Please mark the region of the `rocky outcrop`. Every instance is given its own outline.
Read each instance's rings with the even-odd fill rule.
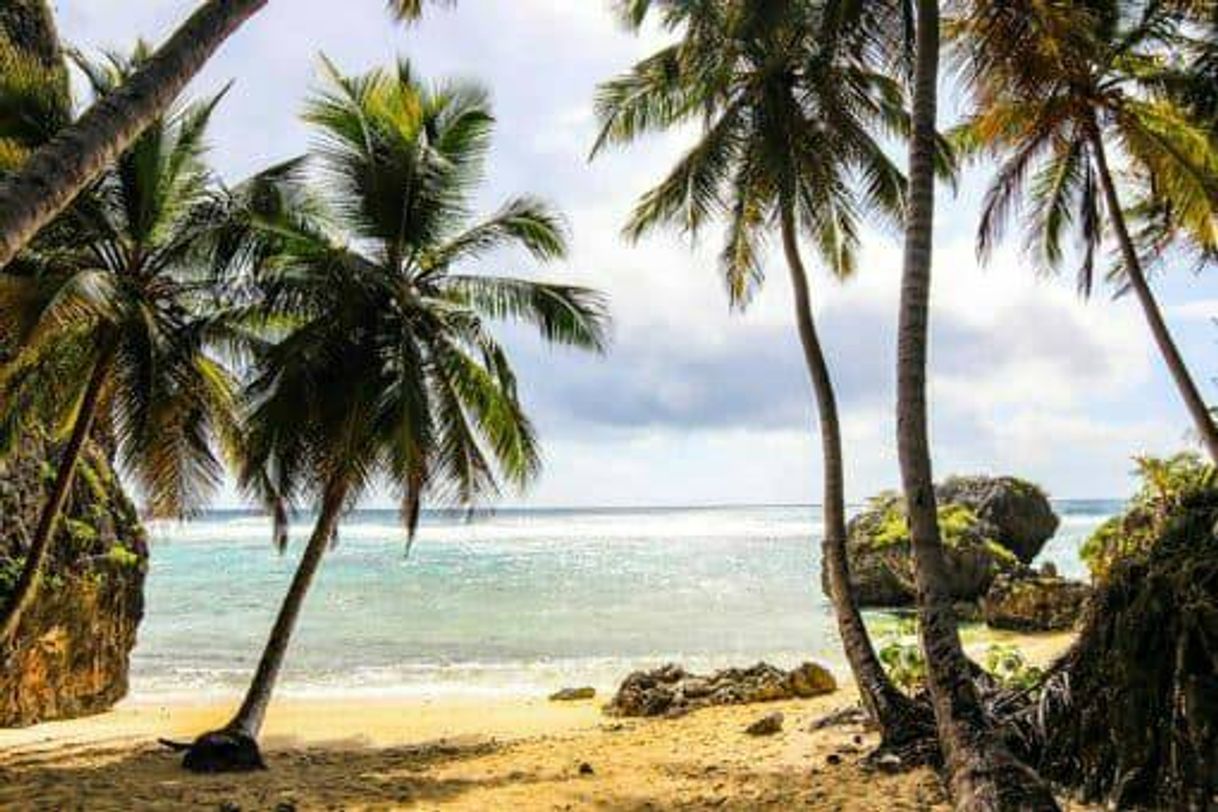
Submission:
[[[1027,566],[1055,531],[1058,520],[1044,494],[1035,485],[1010,477],[973,477],[954,477],[937,488],[939,522],[946,553],[947,586],[954,601],[975,601],[984,596],[998,575],[1014,577],[1031,574]],[[913,605],[915,593],[911,549],[903,498],[892,492],[878,495],[848,524],[847,555],[855,597],[862,607],[900,607]],[[822,582],[829,590],[822,566]]]
[[[997,577],[981,602],[982,614],[985,621],[990,627],[1019,631],[1055,631],[1073,629],[1082,614],[1093,589],[1086,584],[1054,576],[1033,575],[1017,578],[1002,576]]]
[[[1014,477],[956,476],[948,479],[936,489],[936,497],[943,504],[963,505],[971,510],[979,521],[994,528],[995,540],[1013,553],[1023,564],[1030,564],[1057,530],[1060,521],[1043,491],[1036,485]]]
[[[742,704],[818,696],[836,691],[836,681],[828,670],[814,663],[805,663],[788,672],[766,663],[759,663],[749,668],[720,670],[709,676],[691,674],[678,665],[670,664],[651,671],[631,673],[623,682],[612,700],[604,709],[608,714],[621,716],[675,716],[705,706]]]
[[[101,712],[126,694],[129,656],[143,610],[142,588],[147,559],[145,536],[136,512],[103,453],[93,445],[84,454],[37,599],[23,617],[11,649],[0,654],[5,659],[0,674],[0,726],[14,726]],[[0,461],[0,601],[15,583],[49,482],[54,475],[51,447],[42,436],[32,435],[24,438],[14,454]]]

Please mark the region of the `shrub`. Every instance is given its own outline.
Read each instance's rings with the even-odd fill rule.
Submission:
[[[1080,554],[1096,581],[1105,582],[1116,562],[1146,555],[1157,538],[1161,536],[1170,517],[1177,514],[1188,501],[1218,485],[1218,477],[1213,466],[1194,453],[1186,452],[1164,459],[1149,457],[1137,457],[1137,471],[1142,480],[1139,489],[1123,514],[1102,524],[1082,546]]]
[[[987,650],[984,666],[985,670],[1005,687],[1020,690],[1030,689],[1038,685],[1043,677],[1043,670],[1028,663],[1023,653],[1018,647],[1013,645],[993,644]]]

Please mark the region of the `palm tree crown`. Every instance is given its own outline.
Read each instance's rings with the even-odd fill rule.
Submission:
[[[220,188],[205,162],[207,126],[220,95],[202,102],[179,107],[146,131],[0,278],[4,331],[18,350],[0,376],[4,426],[9,437],[32,420],[72,421],[92,370],[104,379],[96,419],[113,432],[122,466],[135,477],[152,515],[177,517],[201,504],[223,474],[213,440],[232,430],[234,411],[232,380],[212,349],[225,330],[223,316],[214,309],[219,281],[204,258],[206,244],[216,230]],[[96,96],[107,94],[148,57],[142,45],[130,58],[112,55],[99,62],[77,59]],[[62,108],[41,121],[48,134],[66,119]],[[27,116],[25,129],[33,135],[37,119]]]
[[[459,271],[461,265],[507,245],[521,247],[541,261],[563,256],[566,242],[558,218],[540,201],[516,197],[485,219],[473,219],[469,204],[481,181],[493,122],[484,90],[454,82],[427,89],[405,64],[348,79],[326,62],[327,89],[309,102],[305,117],[319,133],[314,153],[321,188],[316,205],[260,230],[275,246],[258,270],[259,312],[275,337],[258,352],[249,390],[252,411],[242,480],[247,487],[275,500],[317,497],[338,486],[351,501],[379,476],[399,491],[406,525],[413,534],[423,496],[466,504],[495,493],[501,480],[522,487],[539,469],[539,453],[531,425],[522,410],[506,352],[487,328],[488,319],[518,319],[536,326],[547,341],[599,351],[606,347],[606,317],[602,297],[586,289]]]
[[[603,127],[594,152],[607,145],[632,141],[642,134],[702,121],[702,137],[665,179],[642,198],[625,231],[634,239],[657,225],[674,225],[695,234],[707,220],[723,215],[729,224],[721,259],[728,291],[734,305],[745,306],[762,278],[761,262],[766,232],[776,225],[782,209],[787,209],[810,238],[824,264],[838,277],[850,276],[855,266],[861,216],[869,212],[896,226],[904,207],[904,179],[879,142],[883,134],[906,135],[910,125],[899,84],[867,65],[861,48],[855,59],[848,55],[849,28],[834,29],[825,18],[828,4],[792,0],[758,3],[633,1],[620,6],[624,20],[638,26],[652,6],[657,8],[666,29],[684,29],[682,39],[635,65],[629,73],[602,85],[596,106]]]
[[[951,23],[957,57],[975,92],[975,110],[953,135],[966,152],[993,154],[1002,161],[984,203],[978,235],[978,249],[984,256],[1002,236],[1006,222],[1023,207],[1028,250],[1048,270],[1056,270],[1067,256],[1064,241],[1073,229],[1078,238],[1078,287],[1085,295],[1093,289],[1098,254],[1118,214],[1105,204],[1098,164],[1103,144],[1122,156],[1126,188],[1134,193],[1121,216],[1146,225],[1146,238],[1167,233],[1154,227],[1153,215],[1170,214],[1174,235],[1186,234],[1204,252],[1218,247],[1218,150],[1211,131],[1164,92],[1175,78],[1164,53],[1182,42],[1179,12],[1172,4],[1091,0],[1073,3],[993,5],[976,3]],[[1162,239],[1139,239],[1142,263],[1155,259],[1164,246]],[[1111,275],[1123,286],[1126,261],[1120,257]]]

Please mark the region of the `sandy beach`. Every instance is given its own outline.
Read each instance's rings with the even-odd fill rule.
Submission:
[[[187,738],[223,721],[232,708],[231,700],[155,702],[128,699],[109,714],[0,732],[0,809],[13,810],[219,809],[228,802],[244,810],[271,810],[288,801],[298,810],[454,809],[627,810],[702,809],[927,810],[947,808],[936,778],[928,769],[892,776],[868,772],[859,762],[875,738],[856,724],[809,731],[812,721],[854,703],[854,693],[845,687],[834,694],[810,700],[706,709],[675,720],[614,719],[600,713],[604,698],[568,704],[525,697],[417,699],[284,699],[272,705],[263,739],[270,770],[250,775],[196,776],[179,769],[177,755],[155,744],[156,737]],[[1069,634],[1019,638],[1031,658],[1043,662],[1069,644]],[[786,717],[781,734],[752,738],[742,731],[751,721],[776,710]]]

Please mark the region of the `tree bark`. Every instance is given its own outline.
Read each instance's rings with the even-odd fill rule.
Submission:
[[[918,0],[916,7],[916,46],[913,101],[913,125],[909,164],[910,194],[900,306],[897,382],[898,449],[912,542],[922,645],[927,665],[928,682],[951,792],[958,810],[1054,810],[1058,807],[1046,787],[1032,771],[1015,759],[994,733],[977,693],[960,641],[951,598],[945,586],[945,562],[938,523],[928,436],[926,372],[934,213],[934,153],[940,32],[938,0]]]
[[[880,728],[884,745],[897,745],[926,733],[925,725],[918,726],[918,707],[891,683],[877,657],[850,587],[846,548],[844,473],[840,425],[832,380],[813,320],[809,284],[799,249],[796,225],[789,205],[784,205],[781,214],[782,243],[793,286],[796,321],[805,363],[817,403],[823,458],[823,500],[824,532],[822,547],[830,589],[830,596],[844,650],[864,705],[872,719]]]
[[[102,391],[105,385],[114,351],[109,347],[96,360],[78,410],[70,437],[61,455],[52,489],[43,508],[19,578],[0,615],[0,646],[13,638],[24,613],[36,597],[61,514],[71,490],[78,462],[93,425]]]
[[[210,0],[197,10],[131,78],[110,95],[95,102],[75,124],[65,128],[31,157],[22,168],[0,184],[0,267],[6,266],[40,229],[50,223],[116,157],[124,151],[150,124],[163,115],[174,100],[228,36],[266,4],[268,0]]]
[[[253,679],[241,706],[223,730],[239,733],[254,739],[258,737],[288,646],[305,598],[330,542],[342,512],[346,495],[346,485],[333,481],[327,488],[316,525],[303,553],[273,627]]]
[[[1149,285],[1128,229],[1113,178],[1108,163],[1102,136],[1097,128],[1092,128],[1089,138],[1094,152],[1099,176],[1109,215],[1116,232],[1130,287],[1138,300],[1157,347],[1172,377],[1190,415],[1200,438],[1213,462],[1218,464],[1218,428],[1188,369],[1168,328]]]

